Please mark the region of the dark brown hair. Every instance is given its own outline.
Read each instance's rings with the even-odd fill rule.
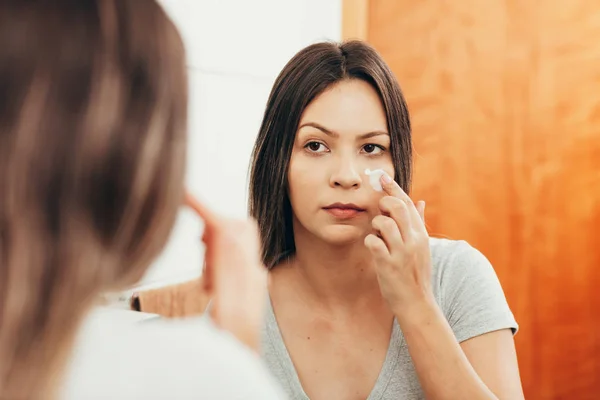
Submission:
[[[286,65],[274,83],[253,152],[250,179],[249,208],[250,215],[257,219],[261,234],[263,249],[263,262],[270,268],[282,255],[293,253],[295,248],[292,224],[292,212],[288,194],[288,168],[297,129],[303,111],[314,98],[336,83],[347,79],[360,79],[370,84],[378,92],[385,110],[391,139],[390,149],[395,169],[395,180],[408,192],[410,187],[412,164],[411,130],[409,116],[405,100],[395,77],[380,55],[369,45],[360,41],[350,41],[341,44],[328,42],[313,44],[298,52]]]
[[[155,0],[5,0],[0,5],[0,399],[45,399],[55,397],[75,335],[83,318],[101,292],[119,289],[136,282],[165,244],[182,200],[186,141],[187,79],[183,44],[175,27]]]

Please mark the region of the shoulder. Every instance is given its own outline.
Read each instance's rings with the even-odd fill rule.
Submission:
[[[469,278],[486,277],[496,277],[493,267],[487,258],[478,250],[465,241],[434,238],[430,238],[430,247],[432,266],[432,270],[434,279],[439,285],[444,286],[457,284],[464,280]]]
[[[432,238],[430,244],[432,267],[432,284],[435,297],[457,337],[462,341],[481,334],[501,329],[510,328],[514,334],[518,330],[518,326],[510,308],[499,280],[493,266],[481,252],[464,241],[458,241]]]
[[[481,253],[467,242],[463,240],[455,240],[440,238],[432,238],[429,239],[432,256],[438,262],[447,262],[458,257],[472,256]]]
[[[206,318],[198,318],[174,321],[164,320],[135,323],[116,323],[105,313],[95,313],[83,326],[67,373],[64,392],[67,399],[80,399],[93,394],[99,398],[121,399],[146,397],[188,399],[197,398],[260,399],[282,399],[279,389],[258,357],[229,334],[218,329]]]

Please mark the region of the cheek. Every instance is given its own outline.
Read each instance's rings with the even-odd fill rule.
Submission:
[[[315,195],[319,185],[322,180],[323,168],[318,168],[315,162],[310,156],[306,156],[299,154],[292,154],[290,161],[288,174],[289,192],[290,199],[293,205],[301,205],[315,200]]]
[[[377,164],[374,168],[371,169],[375,169],[375,168],[384,170],[387,174],[393,178],[395,175],[395,170],[391,157],[387,157],[385,158],[377,161],[379,161]]]
[[[383,191],[379,192],[372,189],[369,181],[369,177],[363,173],[364,183],[365,186],[368,187],[370,193],[369,196],[369,202],[373,209],[374,210],[378,210],[379,200],[387,194]],[[393,163],[390,158],[390,160],[380,160],[376,165],[372,166],[372,169],[381,169],[393,178],[395,175],[395,169]]]

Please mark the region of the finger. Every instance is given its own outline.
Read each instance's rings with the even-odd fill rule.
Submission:
[[[202,270],[201,278],[204,291],[209,292],[207,293],[212,293],[214,286],[212,268],[209,267],[207,262],[205,260]]]
[[[412,201],[405,191],[400,187],[398,183],[391,178],[388,174],[383,174],[380,179],[383,190],[389,195],[407,201],[409,200]]]
[[[417,202],[417,210],[421,219],[424,224],[425,221],[425,215],[424,217],[425,209],[425,201],[421,201],[423,200]]]
[[[388,175],[384,173],[381,178],[382,187],[387,194],[391,196],[402,200],[408,205],[411,213],[413,217],[419,216],[415,206],[413,201],[407,193],[401,188],[399,184],[395,181]],[[410,208],[414,208],[414,210],[410,209]]]
[[[214,232],[214,230],[220,226],[219,217],[214,212],[207,208],[204,204],[199,201],[188,191],[186,191],[184,197],[184,204],[190,208],[203,220],[204,224],[204,232],[200,240],[208,246],[211,238],[211,236]]]
[[[372,226],[374,230],[380,234],[385,243],[390,254],[394,253],[394,249],[397,249],[403,245],[403,239],[398,225],[396,221],[390,217],[379,215],[372,220]]]
[[[406,202],[395,197],[390,196],[386,196],[381,199],[379,204],[381,211],[389,215],[396,223],[405,242],[409,240],[413,228],[415,223],[422,223],[414,206],[405,204]],[[411,206],[415,210],[411,213]]]
[[[216,220],[217,220],[217,216],[203,204],[196,199],[190,192],[186,190],[184,198],[184,204],[189,207],[193,210],[204,220],[205,224],[209,225],[213,225]]]
[[[368,234],[364,239],[364,243],[367,248],[371,253],[375,259],[381,261],[389,259],[390,254],[383,240],[372,234]]]

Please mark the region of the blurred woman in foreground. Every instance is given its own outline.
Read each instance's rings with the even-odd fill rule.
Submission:
[[[93,306],[102,292],[122,289],[138,281],[166,242],[182,201],[186,144],[187,82],[184,47],[176,29],[155,0],[66,0],[51,1],[1,1],[0,6],[0,399],[178,398],[281,399],[279,391],[250,347],[257,347],[266,283],[259,255],[259,239],[253,223],[227,221],[199,207],[206,224],[207,262],[213,281],[214,319],[228,334],[204,320],[167,321],[139,326],[119,325]],[[245,276],[232,286],[231,274]]]

